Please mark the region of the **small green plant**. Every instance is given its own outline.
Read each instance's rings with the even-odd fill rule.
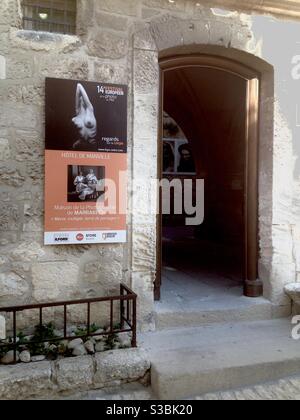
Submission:
[[[55,327],[53,323],[51,321],[50,323],[36,326],[35,329],[34,335],[31,341],[36,341],[41,340],[39,341],[48,340],[53,340],[57,338],[58,338],[55,334]]]
[[[60,338],[55,335],[55,326],[51,321],[50,323],[36,326],[35,329],[34,334],[31,339],[27,346],[30,352],[32,356],[36,355],[47,354],[49,353],[45,346],[45,342],[49,341],[53,344],[57,344]]]
[[[28,344],[28,340],[24,334],[23,332],[19,332],[17,335],[18,346],[19,345],[24,345]]]
[[[76,337],[83,337],[87,335],[87,328],[77,328],[77,329],[74,333]]]
[[[87,328],[81,328],[83,327],[79,328],[75,331],[75,336],[79,337],[83,337],[88,335],[88,331]],[[90,327],[90,334],[94,334],[95,333],[99,330],[101,329],[101,327],[95,324],[92,324]]]
[[[93,334],[97,332],[97,331],[101,329],[102,328],[94,323],[90,326],[90,332]]]
[[[107,350],[111,350],[114,349],[116,340],[117,338],[116,334],[109,334],[106,339],[105,346]]]

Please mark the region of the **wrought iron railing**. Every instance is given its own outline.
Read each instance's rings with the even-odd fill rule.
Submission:
[[[68,336],[68,315],[67,310],[69,306],[83,305],[87,305],[86,321],[87,333],[82,335],[77,335],[75,338],[87,339],[98,336],[107,336],[124,333],[132,333],[131,347],[137,347],[137,295],[125,285],[121,283],[120,288],[120,295],[88,299],[38,304],[0,308],[0,314],[12,314],[12,342],[0,341],[0,351],[4,347],[14,351],[14,363],[17,363],[17,352],[20,345],[17,340],[18,329],[17,320],[17,314],[29,310],[35,310],[39,311],[39,326],[43,327],[43,314],[45,309],[63,307],[63,336],[59,337],[59,340],[73,341],[75,336]],[[93,304],[100,303],[106,303],[110,302],[110,318],[109,327],[101,333],[93,333],[91,330],[91,308]],[[116,320],[114,316],[115,303],[120,303],[120,310],[118,328],[115,327]],[[58,337],[51,339],[47,339],[36,342],[31,342],[30,345],[57,342]]]

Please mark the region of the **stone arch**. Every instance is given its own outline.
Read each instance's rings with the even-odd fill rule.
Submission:
[[[147,180],[156,178],[158,173],[157,162],[157,141],[159,110],[159,60],[171,56],[186,54],[207,55],[221,57],[238,63],[256,72],[260,80],[259,124],[260,137],[259,160],[259,279],[263,282],[266,298],[273,300],[274,294],[274,282],[283,285],[285,280],[274,278],[272,251],[273,247],[273,175],[274,111],[274,68],[260,57],[259,46],[255,41],[248,18],[236,14],[231,18],[211,16],[208,20],[181,19],[176,16],[169,15],[153,20],[135,32],[133,36],[133,161],[133,178],[143,177],[147,186]],[[151,316],[151,307],[152,293],[156,270],[156,215],[147,216],[135,214],[133,218],[132,265],[132,274],[133,288],[138,291],[148,292],[147,319]],[[136,202],[150,201],[147,188],[136,191]],[[288,312],[288,302],[283,296],[280,302],[274,300],[274,304],[284,306]],[[145,320],[146,312],[141,318]]]

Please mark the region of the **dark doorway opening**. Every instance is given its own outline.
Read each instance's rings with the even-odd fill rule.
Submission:
[[[258,154],[257,141],[258,81],[252,74],[248,77],[209,63],[205,65],[203,61],[197,65],[195,57],[167,60],[162,66],[161,82],[161,129],[159,142],[160,156],[160,176],[169,180],[203,179],[205,183],[205,211],[204,222],[198,226],[186,226],[186,215],[161,215],[159,219],[159,263],[155,294],[157,300],[176,286],[180,289],[180,293],[200,293],[210,295],[213,291],[238,294],[244,293],[248,296],[259,296],[262,292],[262,288],[257,279],[257,200],[257,166]]]

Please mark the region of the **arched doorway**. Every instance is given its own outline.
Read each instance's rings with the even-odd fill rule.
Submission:
[[[183,249],[201,265],[210,260],[208,267],[219,267],[225,277],[234,275],[243,285],[245,296],[256,297],[262,295],[262,282],[258,280],[258,171],[260,75],[253,69],[229,58],[206,54],[170,55],[160,59],[160,129],[158,142],[159,158],[159,179],[163,178],[165,169],[164,154],[164,113],[170,116],[185,134],[195,165],[195,175],[205,180],[205,220],[203,226],[196,228],[192,234],[193,240],[184,241],[184,229],[181,228],[180,249],[173,240],[173,247],[169,253],[174,254],[177,261],[184,257]],[[155,298],[159,301],[161,289],[163,265],[169,263],[168,249],[170,242],[165,229],[169,220],[159,214],[157,230],[158,234],[157,276],[155,284]],[[174,176],[179,176],[176,169],[174,165]],[[176,236],[174,226],[171,235]],[[195,263],[187,259],[186,264]],[[191,231],[187,234],[191,239]],[[228,267],[233,270],[228,273]],[[167,239],[165,244],[163,238]]]

